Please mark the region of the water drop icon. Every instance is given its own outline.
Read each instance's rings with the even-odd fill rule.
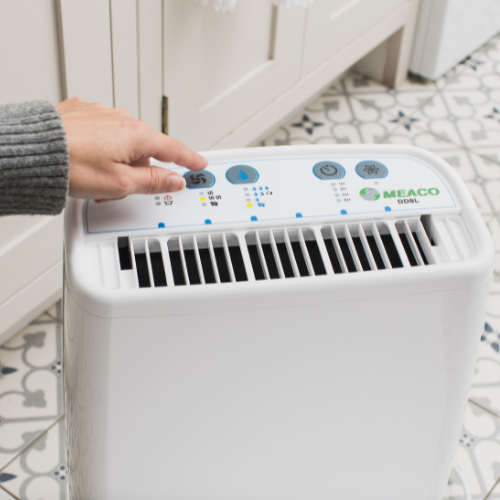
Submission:
[[[238,180],[244,181],[248,180],[249,176],[242,170],[240,170],[237,175]]]

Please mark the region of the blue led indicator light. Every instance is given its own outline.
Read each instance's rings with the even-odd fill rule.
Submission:
[[[300,213],[296,213],[296,218],[301,218],[304,216]]]
[[[267,191],[269,189],[266,185],[265,188]]]
[[[165,228],[165,224],[163,222],[159,222],[161,223],[158,223],[158,228]]]
[[[341,210],[341,214],[343,215],[347,215],[347,211],[345,210]]]
[[[386,206],[385,209],[385,211],[389,212],[390,210],[391,212],[391,208],[388,206]]]
[[[256,216],[251,216],[251,221],[257,221],[258,220]]]
[[[212,221],[210,219],[206,219],[205,222],[206,225],[208,225],[212,224]]]
[[[256,191],[256,188],[255,187],[251,188],[255,191]]]
[[[259,198],[255,198],[257,199],[255,201],[259,202]]]

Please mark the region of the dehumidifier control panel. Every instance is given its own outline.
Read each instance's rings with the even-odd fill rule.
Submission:
[[[265,158],[230,161],[211,162],[204,171],[192,171],[178,167],[170,168],[186,178],[186,189],[180,192],[158,195],[134,195],[122,200],[98,204],[89,200],[85,205],[85,221],[87,234],[118,231],[163,228],[174,228],[204,225],[354,215],[414,210],[428,211],[457,208],[458,204],[446,182],[431,166],[416,158],[402,156],[366,157],[350,155],[333,157],[307,156],[301,157]]]

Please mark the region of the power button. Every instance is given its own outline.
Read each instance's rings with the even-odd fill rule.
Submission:
[[[319,179],[323,180],[336,179],[342,179],[345,175],[345,169],[339,164],[335,162],[329,161],[323,161],[316,164],[313,168],[313,172]]]

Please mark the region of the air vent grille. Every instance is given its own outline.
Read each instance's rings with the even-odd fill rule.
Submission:
[[[245,239],[254,275],[256,280],[277,279],[325,275],[326,271],[321,253],[313,231],[308,228],[302,229],[286,229],[247,233]]]
[[[105,288],[145,288],[176,287],[254,281],[267,281],[378,271],[402,268],[422,267],[465,260],[472,255],[473,250],[461,217],[437,217],[423,216],[419,219],[349,224],[337,224],[318,227],[286,228],[238,233],[171,237],[167,239],[133,239],[121,236],[118,241],[99,243],[99,252],[89,252],[89,261],[97,262],[98,255],[103,277],[102,284]],[[108,271],[114,266],[115,272]]]
[[[396,268],[403,266],[389,228],[386,224],[381,223],[377,224],[367,225],[360,224],[352,226],[345,225],[324,227],[321,231],[333,270],[335,274],[371,271],[378,270]]]

